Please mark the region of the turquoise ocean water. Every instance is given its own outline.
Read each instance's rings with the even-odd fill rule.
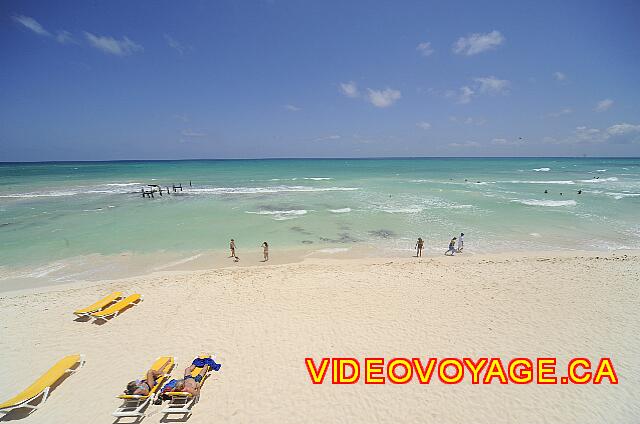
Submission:
[[[640,159],[439,159],[234,160],[11,164],[0,164],[0,279],[41,278],[73,279],[64,270],[73,268],[79,279],[88,276],[77,271],[97,264],[108,269],[109,258],[130,254],[186,260],[204,252],[226,249],[229,238],[235,238],[240,249],[258,249],[263,239],[270,242],[272,255],[280,249],[298,249],[329,253],[373,247],[378,255],[409,256],[418,235],[426,240],[428,254],[442,254],[450,238],[464,231],[467,253],[521,250],[591,250],[640,249]],[[170,185],[182,182],[184,192],[143,200],[139,190],[147,184]]]

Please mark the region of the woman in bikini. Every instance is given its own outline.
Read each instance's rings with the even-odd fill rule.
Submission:
[[[165,368],[170,365],[170,360],[167,360],[162,366],[161,368],[157,370],[149,369],[146,374],[146,379],[142,380],[135,380],[128,383],[126,387],[125,394],[130,395],[136,395],[145,396],[149,394],[152,388],[156,385],[158,377],[164,375]]]

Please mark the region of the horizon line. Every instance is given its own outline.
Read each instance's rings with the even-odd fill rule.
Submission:
[[[194,158],[172,159],[104,159],[88,160],[84,159],[76,160],[50,160],[0,161],[0,165],[17,164],[36,164],[59,163],[95,163],[118,162],[163,162],[196,161],[250,161],[273,160],[364,160],[417,159],[640,159],[640,156],[589,156],[585,155],[577,156],[570,156],[565,156],[373,156],[369,157],[365,156],[359,157],[272,157],[250,158]]]

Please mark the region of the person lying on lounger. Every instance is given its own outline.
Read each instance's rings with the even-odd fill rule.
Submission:
[[[205,375],[206,375],[210,366],[215,372],[220,369],[221,365],[216,363],[212,358],[208,357],[209,358],[196,358],[190,366],[185,369],[183,379],[177,380],[173,380],[166,384],[163,389],[163,393],[170,391],[173,392],[184,392],[189,393],[194,396],[197,396],[199,392]],[[192,376],[192,372],[197,368],[202,368],[196,376]]]
[[[125,394],[130,395],[137,395],[144,396],[148,395],[153,387],[157,384],[157,380],[160,376],[164,375],[165,368],[169,365],[171,361],[167,360],[159,370],[148,369],[145,380],[138,380],[130,381],[127,385],[125,390]]]

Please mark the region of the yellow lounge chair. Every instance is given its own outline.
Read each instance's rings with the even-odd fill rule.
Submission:
[[[105,320],[109,317],[115,317],[125,309],[135,303],[143,300],[142,295],[138,294],[133,294],[103,310],[96,312],[92,313],[91,316],[97,319],[101,319]]]
[[[87,316],[102,309],[107,306],[116,301],[120,300],[122,297],[122,292],[114,292],[93,304],[88,307],[72,312],[79,317]]]
[[[146,414],[142,412],[160,388],[168,376],[174,365],[174,358],[171,356],[162,356],[157,359],[151,367],[152,370],[159,371],[168,360],[169,364],[166,370],[166,374],[159,376],[154,387],[152,387],[148,395],[120,395],[116,397],[125,401],[124,403],[112,413],[113,416],[118,417],[142,417]],[[146,375],[142,379],[146,379]]]
[[[77,354],[66,356],[57,363],[30,386],[16,396],[1,404],[0,405],[0,417],[9,413],[15,409],[23,408],[27,408],[34,410],[41,406],[47,399],[52,386],[68,372],[73,373],[82,367],[85,362],[84,355]],[[30,403],[41,397],[40,401],[33,405]],[[80,363],[78,367],[72,368],[78,362]]]
[[[199,395],[195,396],[187,392],[166,392],[165,395],[170,397],[169,404],[161,412],[164,414],[184,414],[187,416],[191,414],[191,408],[198,399]],[[207,370],[200,384],[200,388],[202,386],[210,374],[211,369],[208,365],[205,366]],[[191,372],[191,376],[195,377],[201,372],[203,368],[197,367]],[[208,358],[212,355],[201,355],[197,358]]]

